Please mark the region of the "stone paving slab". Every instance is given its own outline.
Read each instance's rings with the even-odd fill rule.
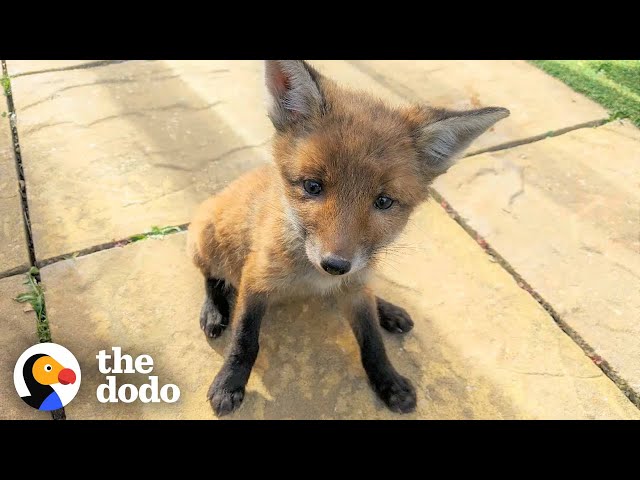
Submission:
[[[376,280],[377,292],[409,309],[417,323],[413,331],[404,337],[383,333],[389,354],[398,370],[413,380],[419,391],[418,411],[405,417],[388,412],[370,390],[361,367],[357,346],[345,320],[339,317],[333,306],[314,300],[275,306],[262,323],[261,348],[242,408],[230,418],[343,418],[365,419],[391,418],[640,418],[640,413],[565,334],[533,299],[497,264],[491,262],[481,249],[433,202],[419,209],[401,243],[407,245]],[[185,234],[175,234],[160,240],[150,240],[56,263],[42,269],[53,338],[74,352],[83,367],[83,385],[77,398],[66,409],[68,418],[214,418],[204,395],[220,365],[229,334],[208,343],[198,326],[198,314],[203,294],[202,278],[185,258]],[[97,373],[96,352],[118,345],[127,353],[153,355],[160,384],[177,383],[183,392],[178,404],[98,404],[94,392],[105,376]],[[119,381],[136,383],[142,380],[133,376]]]
[[[596,352],[610,363],[635,391],[640,391],[640,177],[640,131],[629,123],[616,121],[597,128],[580,129],[557,137],[511,149],[466,158],[433,185],[474,229],[485,238]]]
[[[468,151],[478,150],[535,136],[592,121],[605,119],[610,116],[603,107],[574,91],[563,83],[524,61],[516,60],[481,61],[457,60],[364,60],[351,63],[403,99],[459,109],[475,108],[487,106],[501,106],[509,109],[512,113],[508,119],[500,122],[476,140]]]
[[[24,230],[18,180],[16,170],[13,146],[11,135],[8,115],[0,118],[0,275],[27,269],[29,261],[26,237]],[[7,112],[3,96],[0,100],[0,112]]]
[[[174,225],[188,222],[197,204],[243,171],[267,160],[266,145],[272,130],[240,129],[238,124],[269,124],[260,103],[252,108],[244,108],[244,102],[263,89],[257,75],[244,75],[247,62],[192,62],[193,66],[175,63],[139,61],[94,68],[25,76],[12,81],[24,163],[29,186],[31,219],[36,253],[40,260],[120,239],[148,230],[152,225]],[[227,120],[224,110],[234,109],[236,113]],[[203,95],[203,85],[208,87],[208,95]]]
[[[51,419],[50,413],[35,410],[22,401],[15,389],[13,381],[13,372],[16,362],[24,350],[38,342],[34,311],[24,312],[24,305],[18,303],[13,300],[17,295],[25,291],[24,276],[21,275],[0,279],[0,326],[2,330],[0,337],[0,420],[15,419]]]
[[[46,70],[59,69],[83,66],[97,61],[95,60],[6,60],[9,69],[9,73],[11,76],[18,75],[30,74]]]
[[[101,67],[22,76],[12,81],[29,190],[36,252],[40,260],[126,237],[154,226],[188,222],[196,205],[242,172],[266,161],[271,127],[264,111],[261,61],[135,61]],[[402,300],[422,325],[408,339],[387,338],[398,368],[414,379],[428,401],[419,405],[415,418],[638,418],[638,412],[525,292],[439,209],[431,205],[422,209],[408,237],[413,245],[378,281],[391,299]],[[158,242],[146,242],[55,264],[42,270],[46,285],[53,285],[48,298],[55,340],[81,352],[83,370],[94,368],[97,350],[114,345],[155,356],[162,383],[179,383],[185,395],[178,406],[98,405],[94,394],[100,378],[88,375],[80,396],[71,406],[77,418],[212,418],[203,396],[220,363],[226,339],[208,346],[196,324],[202,293],[201,279],[184,259],[183,234]],[[608,117],[601,108],[525,62],[364,62],[320,61],[312,63],[343,84],[372,91],[393,102],[411,99],[460,108],[497,104],[512,109],[512,116],[479,139],[470,150],[485,148]],[[332,309],[310,301],[305,305],[287,304],[274,311],[249,389],[255,393],[235,418],[397,418],[374,401],[359,364],[355,341]],[[610,260],[637,278],[636,263],[627,264],[631,230],[622,228],[638,183],[632,183],[634,157],[626,157],[622,171],[601,162],[582,167],[599,172],[597,187],[614,185],[612,199],[590,198],[601,189],[559,191],[539,199],[554,219],[566,221]],[[574,315],[582,303],[579,273],[575,271],[570,306]],[[637,328],[626,321],[627,310],[614,308],[622,323],[606,325],[637,336]],[[581,274],[614,275],[608,264],[587,265]],[[603,225],[623,234],[598,247]],[[504,241],[515,246],[524,236],[515,223]],[[307,323],[308,312],[322,311],[328,317],[325,323]],[[568,163],[583,140],[560,152],[564,163]],[[603,138],[595,149],[611,159],[610,140]],[[579,214],[590,219],[582,224],[571,216],[574,203],[585,209]],[[516,190],[509,193],[509,210],[525,197]],[[545,178],[540,174],[538,189],[559,176],[554,172]],[[484,180],[485,170],[472,172],[471,184]],[[538,231],[556,232],[538,217]],[[622,296],[632,284],[632,278],[623,278]],[[20,71],[21,65],[9,62],[10,75]],[[605,215],[611,201],[615,215]],[[624,308],[638,309],[636,299]],[[593,298],[600,292],[590,283]],[[551,203],[565,207],[552,212]],[[503,182],[513,186],[513,176]]]

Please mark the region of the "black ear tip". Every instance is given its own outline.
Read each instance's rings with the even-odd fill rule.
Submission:
[[[510,116],[510,112],[511,113],[509,109],[501,107],[495,107],[494,110],[497,115],[498,113],[499,118],[501,119]]]
[[[506,108],[502,107],[495,107],[486,107],[470,111],[469,113],[472,115],[478,115],[486,118],[495,122],[510,116],[510,110]]]

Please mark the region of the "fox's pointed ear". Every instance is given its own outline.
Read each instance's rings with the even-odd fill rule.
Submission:
[[[423,164],[429,174],[436,176],[446,171],[454,162],[457,157],[479,136],[498,121],[510,115],[509,109],[495,107],[488,107],[479,109],[466,111],[453,111],[437,109],[433,110],[433,120],[425,125],[421,126],[418,135],[418,146],[421,153]]]
[[[320,114],[324,105],[324,99],[319,84],[320,74],[304,61],[298,60],[266,60],[265,65],[265,79],[269,97],[268,114],[276,129],[281,130],[294,123],[299,122]]]

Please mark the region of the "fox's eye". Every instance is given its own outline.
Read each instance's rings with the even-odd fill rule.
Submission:
[[[377,209],[384,210],[388,209],[389,208],[393,205],[394,201],[394,200],[388,197],[384,196],[380,196],[375,200],[374,205]]]
[[[304,180],[303,185],[305,190],[308,194],[316,196],[320,194],[322,190],[322,186],[319,182],[312,180]]]
[[[52,371],[52,366],[50,364],[46,364],[44,367],[45,371],[48,372]]]

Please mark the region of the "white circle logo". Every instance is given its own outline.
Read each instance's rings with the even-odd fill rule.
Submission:
[[[79,363],[73,354],[63,346],[53,343],[41,343],[29,347],[18,359],[14,369],[14,384],[17,392],[24,402],[34,408],[45,411],[55,410],[63,407],[70,403],[79,391],[81,380],[81,373]]]

